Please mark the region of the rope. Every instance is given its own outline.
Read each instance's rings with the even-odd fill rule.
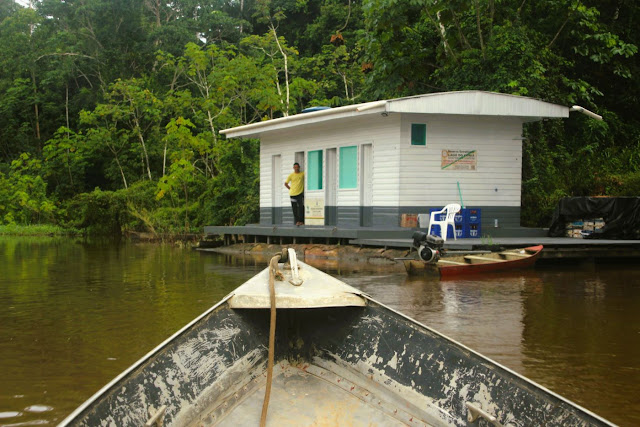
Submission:
[[[267,380],[264,398],[260,423],[260,427],[265,427],[271,390],[273,372],[274,360],[275,335],[276,321],[275,278],[278,262],[281,258],[281,254],[277,254],[270,260],[269,267],[269,283],[270,305],[270,319],[269,342],[268,356],[267,375]]]

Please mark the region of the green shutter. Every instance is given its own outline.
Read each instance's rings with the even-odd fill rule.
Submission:
[[[323,182],[322,178],[323,168],[323,150],[317,150],[308,152],[308,163],[306,175],[307,175],[307,186],[308,190],[323,190]]]
[[[339,189],[352,189],[357,188],[357,146],[351,146],[347,147],[341,147],[339,155]]]
[[[411,125],[411,145],[419,145],[426,146],[426,124],[415,124],[415,123]]]

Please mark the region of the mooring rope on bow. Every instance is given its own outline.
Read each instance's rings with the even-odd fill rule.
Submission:
[[[269,283],[270,305],[270,319],[269,342],[268,355],[267,376],[267,380],[264,398],[260,423],[260,427],[265,427],[271,389],[273,373],[275,345],[276,311],[275,286],[275,279],[278,263],[283,257],[286,252],[282,254],[278,254],[272,257],[269,264]]]

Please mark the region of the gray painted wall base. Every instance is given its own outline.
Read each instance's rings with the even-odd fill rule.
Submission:
[[[441,206],[434,207],[416,206],[389,207],[383,206],[364,207],[356,206],[325,206],[325,213],[327,220],[326,224],[344,227],[356,227],[365,226],[375,228],[399,227],[402,214],[428,214],[431,208],[441,209]],[[466,208],[480,209],[481,219],[481,229],[480,234],[501,232],[496,230],[495,221],[498,221],[498,229],[520,228],[520,218],[521,208],[509,206],[470,206]],[[260,208],[260,225],[282,225],[293,224],[293,218],[291,207]],[[273,221],[274,217],[283,219],[280,223]]]

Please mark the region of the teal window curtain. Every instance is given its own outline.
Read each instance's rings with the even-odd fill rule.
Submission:
[[[339,153],[339,189],[352,189],[357,188],[357,146],[350,146],[346,147],[341,147]]]
[[[307,190],[323,190],[323,150],[316,150],[308,152],[308,162],[306,174],[307,178]]]
[[[426,146],[426,124],[415,124],[415,123],[411,125],[411,145]]]

